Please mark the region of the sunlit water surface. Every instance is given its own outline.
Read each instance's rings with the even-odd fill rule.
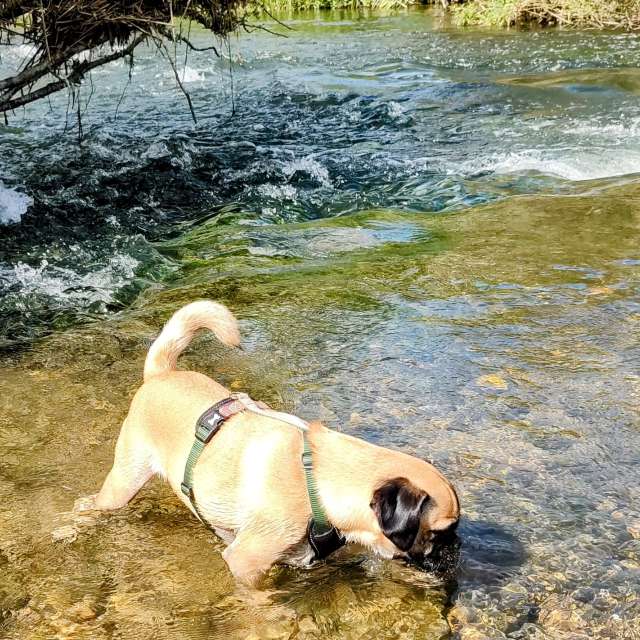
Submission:
[[[634,639],[640,627],[640,242],[640,85],[638,36],[554,31],[521,33],[453,30],[425,11],[396,15],[327,14],[292,20],[286,39],[259,31],[231,41],[231,61],[192,51],[182,72],[200,120],[194,127],[167,65],[152,49],[138,54],[130,77],[125,63],[115,63],[94,74],[95,92],[85,86],[84,144],[78,149],[65,95],[16,115],[0,131],[0,479],[0,636],[10,638],[394,638]],[[202,296],[222,300],[241,318],[245,352],[230,352],[203,336],[181,362],[270,403],[368,440],[433,460],[457,485],[463,506],[461,562],[455,580],[445,583],[395,563],[346,552],[312,571],[274,569],[262,603],[236,589],[221,557],[222,545],[193,519],[161,482],[153,482],[125,510],[106,516],[71,514],[75,498],[96,491],[108,469],[119,427],[140,379],[145,350],[164,320],[180,305]],[[1,51],[3,72],[28,52],[13,48]]]

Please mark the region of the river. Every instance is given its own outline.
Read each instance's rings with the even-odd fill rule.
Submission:
[[[133,68],[119,61],[97,71],[81,92],[83,144],[77,143],[75,108],[64,94],[12,115],[0,134],[0,636],[10,638],[284,638],[637,639],[640,626],[640,105],[639,37],[631,34],[560,30],[498,31],[453,28],[428,9],[397,13],[340,12],[299,15],[269,26],[287,37],[258,30],[232,38],[221,59],[208,52],[179,51],[180,71],[199,120],[195,125],[167,63],[151,48],[137,52]],[[163,483],[154,480],[126,509],[106,516],[73,514],[74,499],[96,491],[110,466],[115,439],[141,375],[145,351],[163,323],[178,306],[204,296],[226,303],[241,320],[244,352],[228,351],[203,335],[180,363],[211,375],[233,388],[353,435],[433,460],[459,489],[463,509],[461,562],[455,580],[446,582],[395,563],[347,552],[313,571],[276,568],[268,580],[268,600],[256,605],[237,591],[221,557],[222,544],[188,514]],[[29,53],[24,46],[3,47],[0,76]],[[198,46],[213,44],[205,33],[193,33]]]

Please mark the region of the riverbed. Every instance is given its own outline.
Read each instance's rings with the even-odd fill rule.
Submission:
[[[179,52],[181,75],[199,119],[195,125],[169,67],[151,47],[137,53],[133,68],[119,61],[97,71],[82,92],[83,143],[78,146],[75,114],[63,95],[11,116],[0,132],[0,632],[2,638],[390,638],[636,639],[640,625],[640,71],[640,38],[631,34],[551,30],[493,31],[453,28],[428,9],[387,14],[343,12],[285,16],[282,38],[260,29],[232,39],[219,59],[210,52]],[[178,306],[203,296],[226,303],[240,319],[244,351],[228,350],[206,335],[196,341],[181,363],[270,404],[362,438],[431,460],[456,484],[463,508],[461,562],[454,580],[443,581],[395,563],[347,552],[311,571],[276,568],[268,578],[266,601],[256,602],[237,590],[221,556],[222,546],[157,479],[126,508],[110,515],[72,514],[75,499],[97,491],[110,466],[115,439],[141,375],[146,350],[163,323]],[[2,52],[1,73],[29,53],[20,46]],[[198,46],[212,44],[209,35],[194,33]]]

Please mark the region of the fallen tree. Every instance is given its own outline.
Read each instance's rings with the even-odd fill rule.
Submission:
[[[88,73],[95,68],[118,59],[132,56],[136,47],[150,41],[160,48],[173,68],[178,85],[183,89],[174,58],[166,43],[183,41],[189,48],[196,49],[188,39],[189,25],[194,22],[222,37],[246,24],[246,0],[35,0],[31,1],[5,0],[0,2],[0,44],[23,43],[31,46],[31,51],[19,69],[10,76],[0,79],[0,112],[8,112],[66,88],[74,92]]]

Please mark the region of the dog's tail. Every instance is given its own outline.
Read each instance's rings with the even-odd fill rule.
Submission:
[[[224,305],[208,300],[201,300],[187,305],[176,312],[167,323],[158,337],[151,346],[147,355],[144,368],[144,380],[148,381],[152,377],[174,370],[179,356],[184,351],[191,341],[196,331],[202,328],[209,328],[221,342],[229,346],[238,346],[240,342],[240,336],[237,322],[234,316]]]

